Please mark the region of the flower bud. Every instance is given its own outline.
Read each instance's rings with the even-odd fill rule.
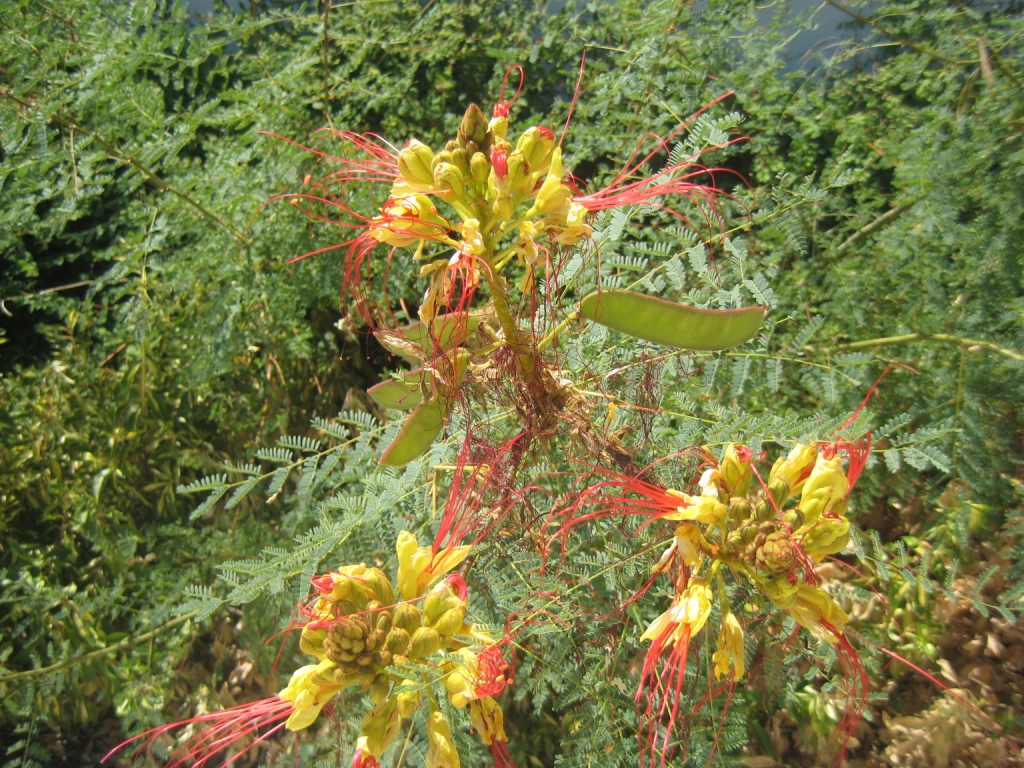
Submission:
[[[530,167],[523,153],[517,149],[507,155],[507,174],[505,181],[508,186],[515,194],[526,195],[533,191],[533,186],[530,176]]]
[[[465,620],[466,608],[466,603],[453,594],[446,585],[443,590],[433,592],[425,598],[423,612],[425,625],[436,630],[439,635],[446,636],[458,633],[461,629]]]
[[[783,520],[791,532],[794,532],[800,528],[803,524],[803,514],[797,509],[793,509],[783,513]]]
[[[489,122],[488,127],[488,133],[492,142],[505,139],[507,134],[508,120],[506,115],[492,117]]]
[[[814,448],[801,444],[797,444],[784,459],[780,457],[773,466],[768,479],[780,478],[788,484],[790,495],[799,493],[815,461],[816,453]]]
[[[552,213],[567,205],[572,200],[572,193],[562,182],[564,171],[561,159],[561,149],[556,147],[552,154],[551,167],[539,191],[532,212],[546,215]]]
[[[327,628],[310,629],[307,625],[302,630],[300,637],[300,651],[309,655],[313,656],[322,661],[327,657],[324,643],[328,635]]]
[[[790,534],[785,531],[777,531],[768,535],[763,545],[757,549],[755,557],[757,570],[764,573],[780,574],[790,571],[796,559],[796,549],[791,539]]]
[[[413,660],[418,660],[426,657],[436,652],[440,646],[440,635],[436,630],[428,627],[421,627],[411,634],[408,657]]]
[[[781,508],[790,495],[790,487],[788,482],[782,477],[776,477],[769,480],[768,485],[768,494],[775,503],[775,506]]]
[[[470,171],[474,182],[479,189],[484,189],[491,169],[491,165],[486,155],[481,152],[476,152],[471,156],[470,163]]]
[[[467,180],[471,178],[470,156],[465,149],[460,147],[452,152],[452,158],[451,163],[457,167],[462,174],[463,178]]]
[[[465,197],[465,180],[461,171],[453,163],[441,163],[434,170],[434,184],[436,192],[446,202],[461,200]]]
[[[522,152],[533,174],[546,173],[550,165],[551,157],[556,144],[554,135],[550,129],[542,126],[535,126],[526,130],[520,137],[517,143],[517,150]]]
[[[378,601],[380,605],[388,606],[394,603],[394,593],[392,585],[389,579],[380,568],[372,567],[367,570],[363,578],[365,587],[373,594],[373,598]]]
[[[400,655],[405,654],[409,647],[410,641],[410,633],[401,627],[393,627],[386,637],[385,646],[391,653]]]
[[[396,606],[393,621],[393,627],[404,630],[406,633],[410,634],[420,627],[422,622],[421,613],[416,606],[404,603]]]
[[[419,191],[430,189],[433,185],[433,165],[434,153],[428,146],[415,139],[411,139],[398,155],[398,168],[405,182]]]
[[[798,506],[804,516],[805,524],[812,524],[821,516],[829,513],[842,514],[846,509],[845,499],[850,487],[841,464],[841,459],[838,455],[828,459],[820,454],[802,489],[801,500]]]
[[[487,136],[488,127],[488,121],[480,109],[476,104],[470,104],[465,113],[458,130],[458,134],[460,142],[463,146],[468,141],[473,141],[479,145],[483,144]]]
[[[734,496],[730,499],[729,514],[729,518],[734,521],[740,523],[750,519],[753,511],[749,501],[745,498]]]

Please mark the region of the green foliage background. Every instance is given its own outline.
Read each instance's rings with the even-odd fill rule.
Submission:
[[[730,240],[717,239],[716,269],[686,255],[691,242],[638,211],[630,222],[603,219],[605,279],[640,278],[703,303],[769,302],[766,335],[737,352],[674,361],[662,373],[664,415],[655,444],[673,449],[734,439],[764,446],[829,434],[891,362],[915,367],[890,373],[871,409],[880,451],[857,491],[863,527],[881,529],[874,557],[916,562],[886,587],[905,614],[899,648],[922,663],[938,659],[942,627],[931,615],[933,596],[911,604],[918,582],[974,574],[969,596],[980,616],[1017,620],[1024,572],[1020,504],[1024,266],[1021,14],[1017,4],[877,3],[864,43],[843,43],[816,62],[786,67],[786,36],[804,21],[738,1],[569,4],[558,12],[518,2],[261,3],[249,11],[191,20],[180,3],[14,0],[0,9],[0,291],[4,309],[0,354],[0,730],[8,765],[91,764],[124,733],[179,717],[181,701],[223,707],[223,687],[244,648],[270,691],[274,650],[260,643],[283,626],[310,573],[334,563],[388,558],[398,527],[429,526],[426,481],[451,444],[403,473],[374,473],[373,439],[385,429],[351,408],[390,363],[365,335],[336,326],[353,309],[338,299],[342,258],[335,252],[289,264],[290,259],[339,240],[339,231],[309,223],[274,197],[297,189],[318,168],[307,153],[276,137],[331,146],[313,133],[322,126],[380,134],[399,146],[413,135],[436,147],[452,132],[466,103],[493,104],[508,65],[522,63],[528,80],[511,116],[519,124],[564,124],[583,49],[588,60],[567,140],[569,166],[596,189],[615,174],[645,132],[666,133],[707,101],[734,90],[713,115],[743,114],[732,134],[751,137],[715,155],[730,217]],[[638,651],[636,635],[621,634],[611,675],[590,663],[605,647],[579,627],[579,638],[540,638],[519,673],[510,720],[535,746],[519,763],[579,765],[598,749],[612,764],[636,759],[629,661]],[[281,494],[224,494],[202,509],[175,488],[225,471],[239,488],[254,470],[228,471],[287,434],[325,440],[322,448],[291,440],[295,470],[279,475]],[[773,707],[804,715],[796,681],[787,696],[744,699],[730,710],[723,757],[761,749]],[[495,622],[518,596],[499,547],[480,564],[491,594],[475,608]],[[596,330],[567,355],[579,365],[626,359]],[[394,266],[392,295],[417,296],[411,269]],[[620,554],[604,539],[590,554],[595,574]],[[1020,700],[999,702],[1003,726],[1019,733]],[[329,740],[303,743],[303,754],[327,756],[338,750]],[[346,409],[349,427],[319,422]]]

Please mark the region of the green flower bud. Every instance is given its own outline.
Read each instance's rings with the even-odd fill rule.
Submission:
[[[440,163],[434,170],[435,189],[438,195],[447,202],[451,202],[463,199],[466,195],[465,188],[465,180],[462,173],[457,166],[451,163]]]
[[[480,189],[484,189],[491,169],[489,160],[485,154],[481,152],[477,152],[471,156],[470,163],[470,171],[474,182]]]
[[[458,132],[460,143],[464,146],[467,141],[472,141],[479,145],[483,144],[487,137],[488,127],[488,121],[479,107],[475,104],[470,104],[465,113],[460,125]]]
[[[801,547],[809,554],[818,559],[826,555],[839,553],[844,549],[849,540],[849,534],[850,522],[844,518],[822,518],[812,525],[803,535],[800,541]]]
[[[410,642],[410,634],[406,630],[399,627],[393,627],[387,635],[385,642],[385,647],[394,654],[404,654],[408,649]]]
[[[751,518],[752,512],[752,508],[750,502],[744,498],[733,496],[730,500],[729,515],[730,519],[741,523]]]
[[[459,169],[465,179],[471,178],[471,172],[469,158],[470,157],[466,150],[460,147],[452,152],[452,158],[451,163]]]
[[[770,480],[768,484],[768,493],[775,502],[776,506],[781,508],[790,495],[790,485],[783,477],[775,477]]]
[[[758,571],[774,574],[781,574],[791,570],[796,558],[796,549],[788,533],[784,531],[776,531],[766,537],[766,541],[756,552],[756,567]]]
[[[517,149],[523,153],[532,173],[546,173],[550,165],[552,153],[556,144],[554,135],[549,128],[535,126],[526,130],[520,137],[517,143]]]
[[[451,163],[452,159],[452,152],[446,149],[436,154],[433,159],[431,164],[432,180],[432,186],[433,184],[433,173],[441,163]]]
[[[315,657],[321,661],[326,658],[325,642],[329,633],[324,628],[312,630],[304,626],[300,636],[300,650],[305,653]]]
[[[405,630],[410,635],[421,626],[422,621],[421,612],[414,605],[403,603],[395,607],[395,613],[393,619],[393,627]]]
[[[783,513],[783,520],[791,531],[795,531],[803,525],[803,515],[798,509],[793,509]]]
[[[408,656],[411,660],[416,660],[424,658],[436,652],[440,646],[440,634],[435,630],[428,627],[421,627],[411,634]]]
[[[390,579],[378,568],[374,567],[368,569],[364,575],[364,584],[374,595],[377,601],[383,606],[389,606],[394,603],[394,591]]]
[[[433,151],[426,145],[412,138],[401,151],[398,158],[398,168],[405,181],[411,185],[423,189],[429,189],[433,184],[433,175],[432,170],[434,155]]]

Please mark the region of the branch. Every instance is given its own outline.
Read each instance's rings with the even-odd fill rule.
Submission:
[[[908,39],[894,34],[879,25],[875,20],[857,13],[847,8],[835,0],[826,0],[827,3],[858,21],[871,27],[881,34],[903,45],[929,57],[953,64],[962,65],[979,63],[975,60],[968,60],[952,59],[914,43]]]
[[[192,619],[199,614],[198,609],[173,620],[150,632],[131,638],[126,638],[120,642],[46,667],[24,671],[0,677],[0,684],[3,684],[50,674],[96,658],[115,653],[147,642],[163,633]]]
[[[886,226],[904,213],[912,208],[918,201],[913,202],[895,207],[852,234],[833,251],[833,255],[839,255],[843,253],[862,238]]]
[[[983,349],[1009,358],[1018,361],[1024,362],[1024,354],[1007,348],[1001,347],[989,341],[965,338],[944,334],[912,333],[898,336],[884,337],[836,345],[833,349],[837,351],[852,351],[876,348],[876,347],[900,345],[918,342],[932,342],[955,345],[965,348],[972,353]],[[805,347],[810,351],[814,351],[814,347]]]
[[[91,136],[97,143],[114,160],[131,166],[159,188],[174,195],[197,210],[203,217],[214,221],[230,233],[239,241],[252,246],[251,241],[241,232],[228,222],[207,209],[187,194],[171,186],[152,170],[132,157],[123,157],[117,148],[105,140],[98,132],[85,129],[59,112],[55,112],[46,119],[58,123],[72,130]],[[8,89],[0,86],[0,94],[27,109],[33,108],[32,104],[21,99]]]

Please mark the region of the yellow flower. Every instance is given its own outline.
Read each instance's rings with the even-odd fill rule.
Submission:
[[[703,627],[710,615],[712,592],[707,580],[694,578],[683,592],[677,596],[667,611],[653,621],[640,638],[642,640],[653,640],[661,636],[666,632],[670,632],[674,642],[678,642],[688,628],[690,638]]]
[[[719,474],[727,490],[731,496],[743,497],[747,495],[753,475],[753,469],[750,459],[750,451],[744,446],[738,447],[734,444],[729,444],[726,448],[724,456],[719,468]]]
[[[697,525],[693,523],[682,523],[675,529],[675,545],[685,565],[692,567],[696,566],[703,555],[703,537]]]
[[[841,552],[849,541],[849,535],[850,523],[846,518],[820,518],[808,528],[805,527],[804,531],[799,541],[800,548],[818,562],[828,555]]]
[[[720,679],[723,675],[728,674],[731,666],[733,673],[734,679],[739,679],[745,673],[744,640],[742,628],[734,614],[730,611],[723,618],[718,639],[717,649],[713,655],[715,678]]]
[[[676,512],[665,515],[664,519],[679,521],[692,521],[704,524],[721,522],[727,516],[727,509],[717,497],[709,495],[692,496],[673,489],[667,489],[667,493],[682,500],[683,504],[677,507]]]
[[[376,705],[366,716],[360,726],[360,737],[357,742],[358,748],[363,750],[364,755],[368,754],[379,760],[391,742],[399,732],[402,718],[397,706],[397,699],[389,698]]]
[[[795,620],[817,638],[832,643],[838,642],[838,638],[832,628],[836,631],[842,631],[849,618],[825,590],[801,583],[798,588],[793,603],[786,609]],[[824,621],[831,625],[831,628],[823,626]]]
[[[473,726],[478,732],[485,745],[490,746],[495,740],[505,742],[507,738],[503,725],[503,710],[492,697],[485,697],[470,702],[470,716]]]
[[[307,665],[294,672],[286,689],[279,693],[278,697],[290,702],[294,710],[286,722],[286,728],[295,731],[308,727],[318,716],[323,707],[328,701],[348,684],[345,677],[334,662],[324,661],[316,665]]]
[[[396,247],[405,247],[414,245],[426,238],[436,238],[446,233],[450,227],[449,223],[439,214],[427,196],[419,194],[394,197],[381,209],[381,214],[373,219],[370,225],[369,234],[375,240]]]
[[[426,755],[426,768],[460,768],[460,758],[452,739],[450,727],[443,714],[438,710],[433,710],[428,717],[427,730],[430,745]]]
[[[780,480],[786,483],[788,490],[787,498],[799,493],[815,460],[817,453],[815,449],[807,445],[797,444],[790,452],[786,458],[777,459],[769,475],[769,484],[774,480]]]
[[[555,147],[552,152],[549,171],[538,193],[534,206],[527,215],[528,219],[538,214],[545,215],[553,213],[565,206],[572,200],[571,190],[563,184],[564,169],[561,157],[561,147]]]
[[[449,547],[435,553],[428,547],[419,547],[416,536],[409,532],[403,530],[399,535],[396,547],[399,564],[397,579],[400,594],[404,600],[413,600],[423,595],[438,579],[461,563],[469,553],[471,546]]]
[[[803,486],[801,500],[798,506],[804,517],[804,529],[810,528],[823,514],[842,515],[846,509],[846,499],[849,489],[849,485],[842,467],[841,458],[837,455],[828,460],[820,454],[806,482]]]

